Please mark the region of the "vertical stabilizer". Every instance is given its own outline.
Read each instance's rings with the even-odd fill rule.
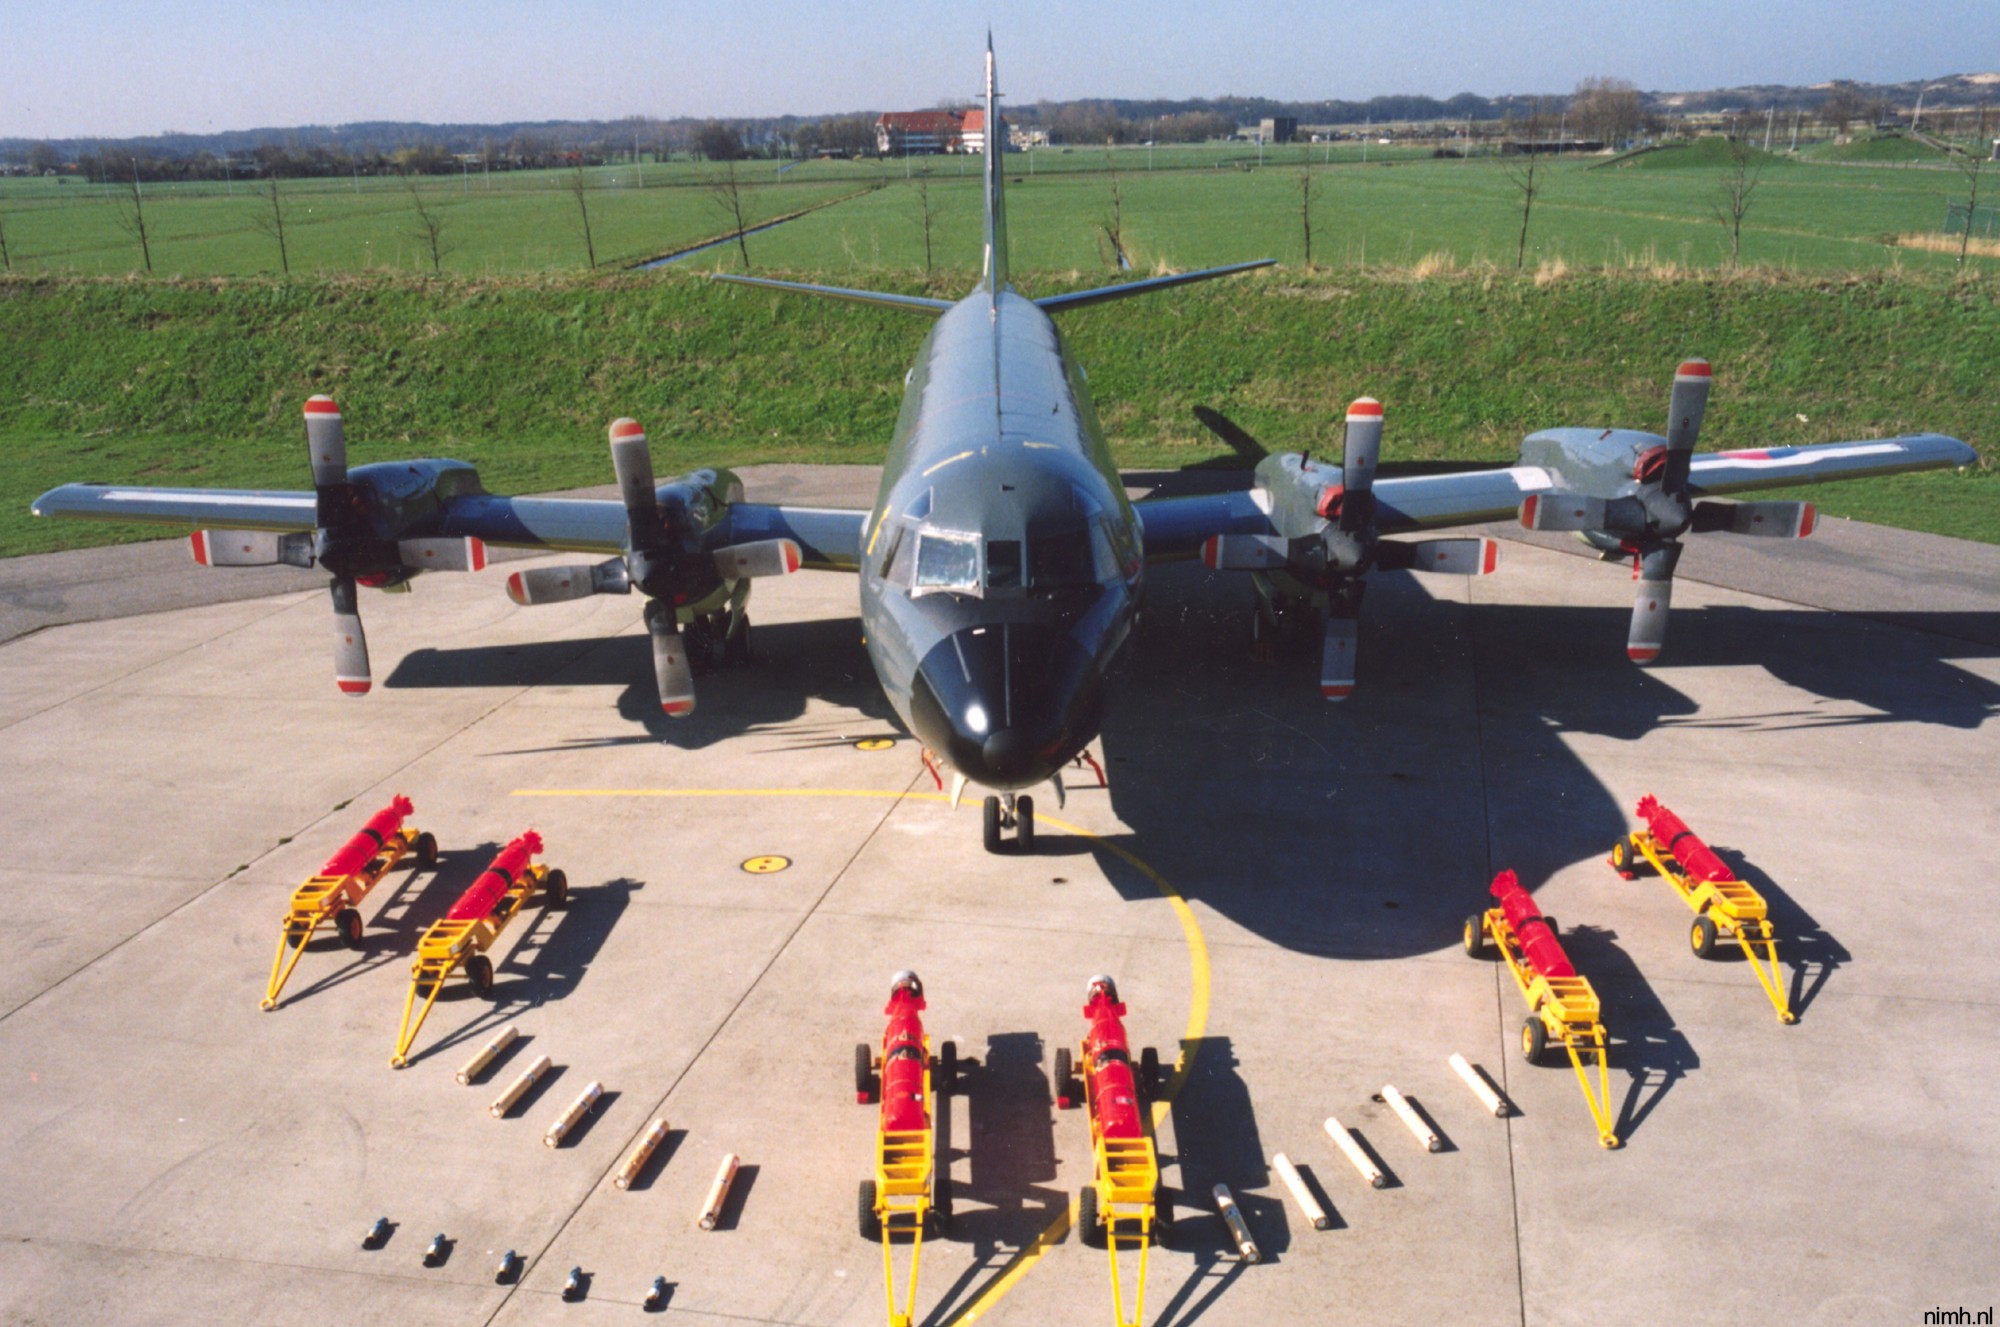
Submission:
[[[991,32],[989,31],[985,74],[984,113],[985,121],[983,151],[985,179],[985,258],[982,288],[997,295],[1007,284],[1007,242],[1003,190],[1003,157],[1006,139],[998,115],[998,94]]]

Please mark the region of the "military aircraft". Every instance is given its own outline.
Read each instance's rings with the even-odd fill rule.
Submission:
[[[1266,266],[1270,259],[1031,299],[1009,284],[1002,151],[984,153],[984,268],[978,287],[959,302],[736,276],[720,280],[894,307],[936,318],[913,364],[875,505],[865,512],[748,503],[730,471],[704,468],[657,485],[642,426],[623,418],[609,428],[618,502],[489,495],[471,465],[448,459],[347,466],[340,412],[329,397],[305,404],[313,491],[233,491],[68,484],[40,497],[35,514],[194,526],[193,555],[203,566],[316,564],[331,573],[337,685],[352,695],[371,688],[356,586],[402,589],[423,570],[479,570],[488,544],[614,555],[602,563],[514,572],[507,591],[522,606],[637,590],[644,598],[662,710],[673,717],[693,712],[696,669],[748,657],[750,581],[806,568],[858,572],[861,622],[875,673],[902,723],[954,773],[954,804],[968,782],[985,787],[983,834],[989,850],[1034,844],[1033,786],[1054,784],[1098,734],[1106,673],[1137,619],[1148,563],[1200,555],[1211,567],[1252,573],[1255,631],[1290,636],[1320,626],[1322,696],[1337,701],[1353,691],[1360,602],[1371,569],[1486,575],[1496,567],[1490,538],[1387,538],[1518,515],[1529,529],[1574,529],[1609,557],[1632,558],[1638,583],[1627,654],[1641,664],[1659,656],[1682,535],[1718,531],[1799,538],[1812,530],[1813,507],[1800,502],[1719,503],[1714,494],[1961,465],[1977,459],[1967,445],[1940,435],[1695,455],[1711,374],[1703,360],[1683,362],[1674,378],[1665,436],[1624,429],[1557,429],[1530,435],[1510,468],[1376,480],[1383,406],[1365,397],[1351,403],[1338,465],[1296,454],[1262,455],[1247,491],[1130,502],[1096,419],[1085,378],[1052,318],[1067,310]],[[985,77],[986,124],[999,124],[991,38]],[[1212,414],[1206,421],[1240,451],[1263,449]]]

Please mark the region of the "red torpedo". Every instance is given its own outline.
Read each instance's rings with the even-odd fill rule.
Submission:
[[[1088,1002],[1082,1011],[1089,1025],[1083,1043],[1083,1083],[1100,1136],[1109,1139],[1133,1139],[1145,1137],[1128,1038],[1123,1022],[1127,1007],[1118,1000],[1115,985],[1109,977],[1102,976],[1092,979],[1088,989]]]
[[[389,837],[397,832],[414,809],[409,797],[398,794],[326,861],[319,874],[328,877],[348,877],[358,874],[381,853]]]
[[[1733,881],[1735,876],[1700,838],[1693,833],[1681,819],[1648,794],[1640,800],[1635,808],[1637,816],[1646,821],[1654,841],[1672,855],[1683,870],[1696,879],[1717,883]]]
[[[1508,870],[1497,875],[1490,888],[1520,943],[1524,955],[1533,972],[1545,978],[1574,977],[1576,973],[1555,935],[1527,890],[1520,886],[1515,872]]]
[[[888,1019],[881,1045],[881,1074],[880,1129],[884,1132],[922,1131],[930,1127],[929,1104],[925,1095],[925,1031],[921,1015],[926,1006],[921,980],[911,971],[896,974],[885,1013]]]
[[[537,832],[531,829],[508,844],[493,860],[487,869],[463,893],[448,912],[446,919],[453,921],[479,921],[489,916],[509,890],[543,850],[543,843]]]

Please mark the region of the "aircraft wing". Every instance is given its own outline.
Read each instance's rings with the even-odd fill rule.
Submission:
[[[307,531],[316,527],[316,498],[313,492],[142,487],[132,485],[66,484],[41,495],[32,505],[33,515],[174,526],[184,529],[206,526],[286,532]]]
[[[1813,483],[1971,465],[1979,460],[1972,448],[1957,439],[1937,434],[1919,434],[1886,439],[1697,454],[1692,458],[1689,480],[1693,491],[1704,494],[1723,494]]]

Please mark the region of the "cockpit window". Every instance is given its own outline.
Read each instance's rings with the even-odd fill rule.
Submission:
[[[988,590],[1017,589],[1022,584],[1021,543],[1015,540],[988,540],[986,550],[987,570],[986,583]]]
[[[914,584],[916,592],[947,591],[977,594],[980,588],[978,542],[977,536],[925,531],[919,535]]]

